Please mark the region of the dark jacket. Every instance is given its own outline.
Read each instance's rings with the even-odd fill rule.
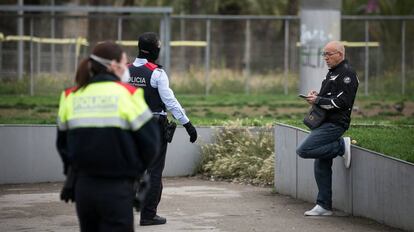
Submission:
[[[74,88],[66,90],[62,95],[59,109],[57,143],[58,151],[66,167],[70,165],[81,175],[101,177],[108,177],[135,178],[144,171],[159,152],[160,136],[158,126],[143,99],[142,89],[139,93],[136,88],[120,82],[115,76],[108,74],[101,74],[95,76],[90,84],[75,92]],[[77,112],[85,113],[81,117],[75,116]],[[104,99],[116,99],[112,102],[105,102]],[[131,112],[130,108],[135,108]],[[112,114],[109,118],[108,113]]]
[[[342,126],[346,129],[348,129],[350,124],[351,118],[350,118],[359,83],[356,73],[349,64],[347,60],[344,60],[336,66],[330,69],[322,83],[322,85],[315,103],[322,108],[327,110],[327,117],[325,121],[337,124]]]

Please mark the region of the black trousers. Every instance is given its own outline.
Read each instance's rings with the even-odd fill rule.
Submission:
[[[112,179],[92,177],[80,176],[77,180],[75,187],[75,195],[76,209],[80,225],[80,232],[104,232],[109,231],[113,232],[117,231],[121,232],[130,232],[134,231],[133,202],[133,181],[130,179],[123,179],[116,178]]]
[[[162,174],[165,166],[165,162],[167,149],[167,143],[165,139],[165,125],[167,118],[164,116],[160,116],[158,120],[160,130],[161,142],[160,153],[156,160],[155,159],[147,170],[150,176],[150,188],[147,194],[145,201],[141,210],[141,219],[152,219],[157,213],[157,208],[161,198],[163,188],[162,179]]]

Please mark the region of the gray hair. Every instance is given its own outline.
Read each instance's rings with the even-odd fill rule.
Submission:
[[[344,58],[345,56],[345,48],[343,44],[339,41],[332,41],[327,44],[331,45],[336,50],[343,54]]]

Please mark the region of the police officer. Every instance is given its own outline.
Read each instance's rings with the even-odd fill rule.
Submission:
[[[300,157],[308,159],[315,159],[314,164],[314,173],[319,192],[317,197],[316,206],[312,209],[305,212],[305,216],[325,216],[332,215],[332,159],[340,155],[344,160],[345,167],[349,169],[351,162],[350,137],[341,137],[349,127],[351,118],[351,114],[359,82],[356,74],[345,58],[345,48],[339,41],[331,41],[324,48],[323,56],[328,67],[329,71],[323,81],[319,93],[313,90],[308,93],[306,100],[309,104],[314,104],[326,110],[326,117],[320,126],[311,130],[311,132],[298,147],[296,152]]]
[[[128,79],[129,75],[126,56],[120,46],[112,42],[103,42],[94,47],[91,56],[81,62],[76,74],[76,87],[70,88],[64,91],[61,96],[58,115],[58,124],[57,147],[65,166],[64,170],[74,170],[76,177],[74,196],[67,197],[75,202],[81,231],[134,231],[133,212],[134,180],[144,172],[150,162],[158,156],[160,139],[158,126],[151,112],[144,99],[142,90],[121,82],[120,79]]]
[[[177,119],[185,128],[190,137],[190,142],[195,142],[197,138],[197,131],[188,118],[180,104],[175,97],[173,92],[169,86],[169,81],[167,75],[160,65],[154,63],[158,58],[160,50],[160,42],[156,33],[151,32],[147,32],[139,36],[138,47],[138,56],[129,68],[131,75],[129,83],[135,86],[143,88],[145,99],[154,115],[159,121],[161,138],[160,155],[158,158],[148,170],[151,182],[149,191],[144,204],[141,214],[140,225],[144,226],[151,225],[166,224],[166,219],[157,215],[157,207],[160,201],[163,187],[162,182],[162,173],[164,168],[167,148],[167,142],[165,138],[167,117],[167,110],[171,112],[175,119]]]

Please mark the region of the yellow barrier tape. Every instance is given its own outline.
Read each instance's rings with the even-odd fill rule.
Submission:
[[[171,41],[170,44],[170,46],[179,46],[196,47],[203,47],[207,46],[207,42],[203,41]],[[121,45],[124,46],[133,46],[137,47],[138,45],[137,41],[133,40],[125,40],[121,41],[116,41],[116,43]]]
[[[56,39],[50,38],[45,38],[26,36],[6,36],[4,40],[7,41],[31,41],[39,43],[54,44],[75,44],[79,43],[84,46],[88,46],[89,44],[86,39],[82,38],[79,41],[79,37],[78,39],[60,39],[54,38]]]
[[[80,49],[81,45],[88,46],[89,44],[85,38],[79,37],[76,39],[76,45],[75,54],[77,58],[80,54]]]
[[[138,42],[137,44],[137,41],[131,40],[127,40],[119,41],[120,40],[116,41],[116,43],[121,45],[124,46],[137,46]]]
[[[344,46],[349,47],[366,47],[364,46],[373,47],[379,47],[380,45],[380,43],[378,42],[352,42],[344,41],[340,41]],[[302,43],[298,42],[296,44],[297,47],[300,47]]]
[[[203,47],[207,46],[207,42],[205,41],[171,41],[170,44],[170,46],[184,46],[199,47]]]
[[[344,46],[351,47],[366,47],[364,46],[373,47],[379,47],[379,42],[347,42],[345,41],[343,42]]]
[[[76,44],[78,50],[80,45],[89,46],[89,42],[84,38],[80,37],[76,38],[46,38],[26,36],[20,36],[10,35],[5,37],[1,32],[0,35],[0,41],[32,41],[37,43],[54,44]],[[207,46],[207,41],[171,41],[170,46],[176,47],[176,46],[199,47],[203,47]],[[133,40],[124,40],[115,42],[123,46],[137,46],[137,41]]]
[[[80,37],[76,38],[46,38],[26,36],[16,36],[10,35],[5,37],[3,33],[0,33],[0,41],[31,41],[39,43],[54,44],[76,44],[77,47],[82,45],[85,46],[89,46],[89,42],[84,38]],[[169,46],[180,46],[199,47],[203,47],[207,46],[207,41],[171,41]],[[380,46],[379,42],[355,42],[341,41],[345,47],[364,47],[366,46],[371,47],[378,47]],[[115,42],[123,46],[137,46],[137,41],[133,40],[124,40]],[[300,47],[301,46],[300,42],[296,42],[296,46]]]

